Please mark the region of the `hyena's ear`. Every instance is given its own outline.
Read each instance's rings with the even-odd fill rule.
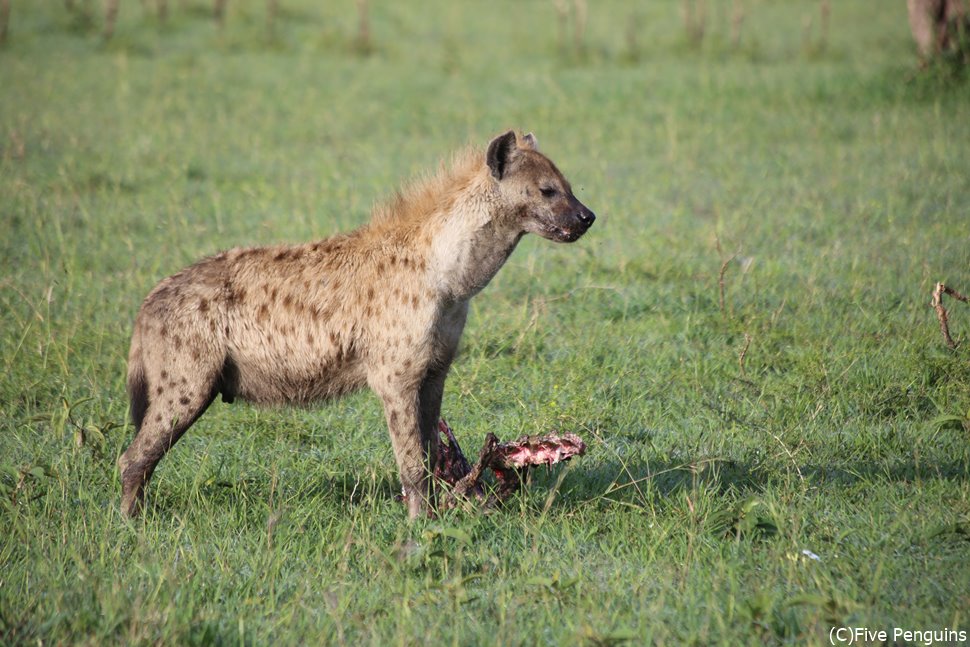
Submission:
[[[530,132],[523,136],[521,141],[523,146],[534,151],[538,152],[538,144],[537,139],[534,134]]]
[[[486,157],[487,164],[492,174],[496,179],[501,180],[504,175],[512,155],[516,148],[516,136],[514,131],[510,130],[492,140],[488,147]]]

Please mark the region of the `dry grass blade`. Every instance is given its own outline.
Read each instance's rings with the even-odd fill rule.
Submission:
[[[730,263],[738,257],[740,250],[724,260],[723,253],[719,238],[715,238],[715,244],[716,250],[723,260],[720,267],[718,275],[719,301],[719,308],[723,315],[727,316],[725,301],[725,274]]]
[[[739,355],[738,360],[740,372],[741,377],[745,377],[745,371],[744,364],[745,358],[750,346],[751,341],[751,337],[748,333],[744,333],[745,342],[743,347]]]
[[[943,304],[943,295],[945,294],[965,303],[970,302],[967,297],[947,286],[942,282],[937,282],[933,291],[933,299],[931,304],[935,309],[942,333],[946,344],[949,348],[954,349],[958,346],[958,342],[954,341],[949,330],[949,326],[948,313]]]

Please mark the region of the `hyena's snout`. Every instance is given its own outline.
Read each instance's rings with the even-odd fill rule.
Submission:
[[[595,214],[587,207],[583,204],[577,201],[578,209],[575,216],[581,228],[582,233],[585,233],[593,223],[596,218]]]
[[[596,218],[594,212],[573,197],[569,209],[560,217],[558,225],[561,232],[560,240],[564,242],[573,242],[579,239],[592,225]]]

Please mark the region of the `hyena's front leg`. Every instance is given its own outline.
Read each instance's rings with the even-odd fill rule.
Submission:
[[[382,400],[388,427],[403,490],[407,500],[409,517],[413,519],[426,515],[433,505],[432,486],[435,453],[431,453],[426,437],[421,430],[420,399],[420,380],[394,381],[375,389]]]
[[[441,413],[441,406],[445,380],[449,368],[445,366],[430,371],[423,381],[420,390],[419,400],[420,420],[420,428],[423,442],[427,449],[430,459],[430,467],[433,472],[438,454],[438,444],[439,440],[438,423]]]

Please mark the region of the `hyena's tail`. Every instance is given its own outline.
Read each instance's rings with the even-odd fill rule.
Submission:
[[[132,348],[130,352],[126,387],[130,403],[130,414],[137,432],[141,429],[143,420],[149,404],[149,393],[140,346],[137,340],[133,340]]]

